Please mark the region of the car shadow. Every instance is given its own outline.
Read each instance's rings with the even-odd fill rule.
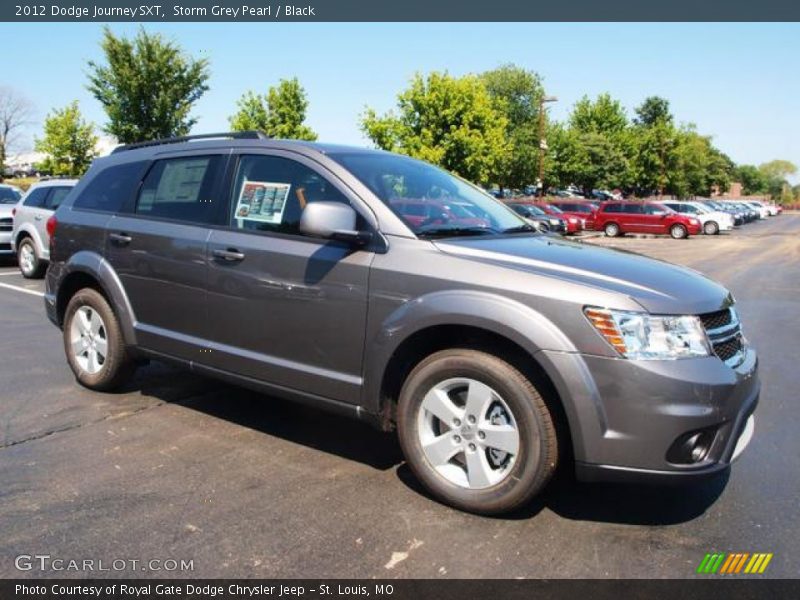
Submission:
[[[180,405],[270,436],[276,437],[370,466],[379,470],[389,470],[404,461],[395,434],[380,432],[367,423],[327,412],[218,381],[175,367],[153,362],[138,371],[136,377],[120,393],[136,392],[169,403]]]
[[[398,480],[415,492],[437,502],[419,483],[404,460],[395,434],[378,431],[368,424],[214,380],[177,368],[155,362],[140,370],[123,392],[136,392],[170,403],[177,404],[267,435],[276,437],[384,471],[395,468]],[[494,518],[505,520],[525,520],[535,518],[544,508],[568,520],[640,525],[668,525],[688,522],[703,514],[719,497],[725,489],[729,476],[729,470],[698,483],[666,486],[578,482],[567,469],[562,469],[539,497],[518,511]]]

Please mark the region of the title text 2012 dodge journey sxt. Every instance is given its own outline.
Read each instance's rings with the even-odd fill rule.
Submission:
[[[410,468],[436,497],[461,509],[488,514],[516,509],[542,489],[561,461],[570,460],[581,479],[688,479],[725,469],[750,440],[759,390],[756,355],[743,336],[731,293],[694,271],[635,255],[576,244],[538,233],[511,210],[468,183],[426,163],[385,152],[271,139],[250,133],[203,139],[175,139],[125,146],[95,163],[48,223],[52,244],[45,303],[50,320],[62,328],[68,362],[81,384],[103,391],[117,386],[143,358],[168,359],[208,375],[371,421],[383,429],[395,428]],[[403,212],[426,202],[450,209],[427,211],[423,221]]]

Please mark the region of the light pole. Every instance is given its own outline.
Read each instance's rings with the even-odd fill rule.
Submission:
[[[556,96],[547,96],[543,94],[540,98],[539,105],[539,182],[540,186],[539,193],[540,198],[543,198],[545,190],[543,178],[544,172],[544,158],[547,145],[544,135],[545,118],[544,105],[546,103],[558,101]]]

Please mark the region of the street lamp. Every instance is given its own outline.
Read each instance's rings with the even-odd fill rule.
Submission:
[[[544,103],[555,102],[558,100],[556,96],[549,96],[541,95],[539,103],[539,182],[540,186],[539,195],[542,199],[544,196],[544,191],[545,191],[543,178],[544,172],[544,158],[547,145],[544,135],[545,116],[544,109]]]

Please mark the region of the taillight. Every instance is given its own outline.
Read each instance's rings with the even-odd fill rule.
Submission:
[[[51,244],[52,244],[58,222],[55,215],[53,215],[46,221],[46,231],[48,235]]]

